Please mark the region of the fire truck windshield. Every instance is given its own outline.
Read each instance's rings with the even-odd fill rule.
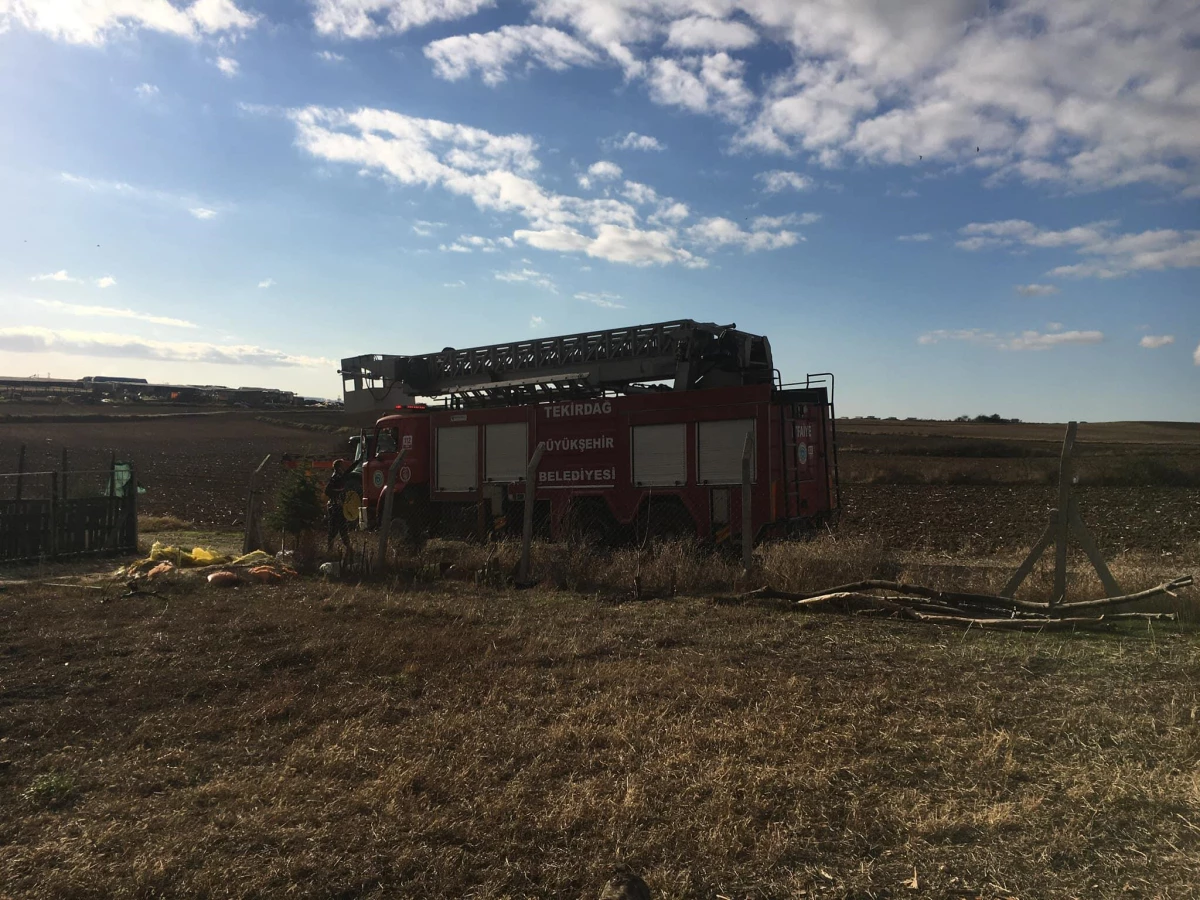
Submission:
[[[393,453],[397,452],[397,433],[396,429],[382,429],[377,434],[375,443],[377,456]]]

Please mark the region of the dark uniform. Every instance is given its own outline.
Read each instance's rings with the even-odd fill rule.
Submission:
[[[328,518],[327,549],[331,549],[335,540],[339,536],[348,551],[352,549],[350,541],[348,524],[343,509],[347,491],[350,486],[350,475],[343,462],[339,460],[334,463],[333,471],[325,487],[325,494],[327,498],[327,514]]]

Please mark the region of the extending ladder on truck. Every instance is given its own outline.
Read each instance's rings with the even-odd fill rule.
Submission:
[[[672,381],[674,391],[771,382],[774,370],[768,338],[735,330],[736,326],[678,320],[667,322],[462,349],[446,348],[440,352],[413,356],[365,355],[343,359],[339,373],[343,378],[345,410],[349,413],[385,412],[411,404],[419,397],[448,397],[454,406],[508,405],[613,392],[624,393],[664,388],[649,387],[647,383]]]

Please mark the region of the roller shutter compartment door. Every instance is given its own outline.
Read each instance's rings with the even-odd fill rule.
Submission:
[[[741,472],[742,460],[746,436],[751,435],[753,449],[754,419],[740,419],[699,423],[697,431],[698,451],[698,481],[702,484],[718,485],[727,484],[740,484],[742,480]],[[752,482],[756,477],[756,454],[752,450],[751,463],[751,474]]]
[[[485,462],[484,481],[491,483],[510,483],[524,480],[528,449],[527,422],[491,424],[485,426]]]
[[[633,484],[638,487],[679,486],[686,484],[687,477],[686,424],[674,424],[634,426],[631,430]]]
[[[437,428],[437,490],[457,492],[474,491],[477,487],[477,426],[453,426]]]

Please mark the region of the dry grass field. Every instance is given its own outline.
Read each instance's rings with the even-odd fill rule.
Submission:
[[[595,897],[615,862],[627,862],[646,877],[658,897],[1106,897],[1192,898],[1200,878],[1200,647],[1194,635],[1156,626],[1096,637],[963,632],[684,598],[634,603],[550,590],[517,593],[465,586],[335,585],[298,580],[281,587],[246,587],[224,592],[180,584],[156,598],[116,599],[116,592],[15,585],[0,596],[0,894],[13,897]]]
[[[98,576],[121,561],[0,570],[0,898],[214,897],[385,898],[592,898],[619,862],[642,872],[658,898],[1192,898],[1200,881],[1200,648],[1194,596],[1168,602],[1185,624],[1140,623],[1102,634],[1015,634],[956,630],[723,599],[766,581],[783,590],[807,591],[874,575],[969,590],[996,590],[1043,527],[1053,490],[1038,479],[985,478],[988,465],[1054,466],[1061,427],[852,422],[840,424],[847,513],[839,530],[803,543],[762,546],[750,577],[732,560],[681,546],[610,553],[577,547],[535,546],[535,590],[503,588],[517,548],[435,542],[402,557],[388,579],[362,583],[296,578],[279,585],[213,589],[187,578],[159,586],[160,595],[123,597],[124,580]],[[74,459],[130,457],[146,483],[146,540],[237,546],[221,529],[237,519],[249,470],[268,452],[327,452],[338,437],[232,415],[149,422],[0,422],[0,460],[22,443],[51,463],[67,445]],[[1079,505],[1123,586],[1132,591],[1200,568],[1200,489],[1157,482],[1082,486]],[[1081,455],[1137,477],[1147,458],[1184,469],[1200,447],[1200,429],[1131,423],[1082,429]],[[1099,583],[1074,555],[1068,589],[1073,599],[1099,595]],[[1050,574],[1040,568],[1022,596],[1046,599]],[[970,479],[923,475],[932,466],[978,473]],[[917,477],[859,477],[873,466]],[[645,599],[631,600],[635,574]]]

